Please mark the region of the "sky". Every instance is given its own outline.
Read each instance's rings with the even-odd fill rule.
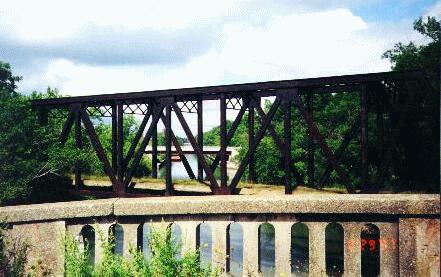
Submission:
[[[26,93],[45,90],[48,86],[58,88],[62,94],[71,96],[238,83],[384,71],[390,70],[390,63],[380,57],[398,41],[410,41],[423,42],[423,38],[413,31],[412,23],[417,17],[431,15],[441,18],[441,1],[425,0],[341,0],[331,1],[317,0],[303,1],[237,0],[209,1],[203,0],[163,1],[45,1],[0,0],[0,60],[10,63],[15,74],[24,76],[19,85],[19,91]],[[206,110],[216,115],[216,105],[211,103]]]

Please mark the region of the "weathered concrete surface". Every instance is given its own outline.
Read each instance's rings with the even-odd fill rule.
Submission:
[[[28,271],[32,267],[38,268],[34,271],[38,277],[44,272],[48,272],[52,276],[64,276],[64,252],[62,246],[63,245],[62,241],[66,231],[65,221],[50,221],[52,222],[36,223],[29,223],[13,225],[13,229],[8,232],[8,235],[12,240],[17,239],[23,243],[26,243],[29,247],[27,267]]]
[[[382,195],[286,195],[266,197],[262,196],[225,196],[191,197],[153,198],[120,199],[114,203],[114,212],[116,216],[135,215],[155,215],[178,214],[259,214],[264,213],[268,214],[289,213],[299,214],[314,213],[322,214],[335,213],[345,213],[398,214],[438,214],[440,211],[439,195],[395,195],[386,194]]]
[[[372,222],[380,229],[380,276],[399,276],[399,254],[398,249],[399,245],[399,237],[398,224],[389,222]]]
[[[408,195],[404,194],[356,195],[336,195],[306,194],[304,195],[284,195],[267,197],[261,196],[244,196],[240,195],[230,196],[196,196],[157,198],[159,197],[141,198],[118,198],[102,200],[75,201],[71,202],[40,204],[4,207],[0,207],[0,218],[7,218],[10,223],[20,222],[90,217],[139,215],[200,214],[278,214],[282,213],[305,214],[311,213],[322,214],[336,213],[357,214],[393,214],[397,215],[404,214],[410,215],[429,214],[440,214],[440,204],[439,195],[433,194]]]
[[[400,219],[399,226],[399,252],[400,276],[426,276],[435,277],[440,276],[440,219],[406,218],[404,219]]]
[[[259,214],[264,213],[268,214],[277,213],[296,213],[300,214],[313,213],[323,214],[334,213],[345,213],[398,214],[438,214],[440,211],[439,195],[395,195],[385,194],[383,195],[288,195],[266,197],[260,196],[243,196],[239,195],[229,196],[150,198],[128,198],[120,199],[115,202],[114,212],[116,216],[133,215],[154,215],[177,214],[233,214],[237,213],[244,214],[254,213]]]
[[[325,243],[325,231],[327,222],[310,222],[306,223],[309,229],[309,276],[321,276],[326,277],[326,266]]]
[[[213,260],[220,268],[225,269],[226,239],[228,222],[237,221],[242,225],[244,238],[243,249],[244,275],[258,276],[259,272],[258,255],[258,231],[260,223],[269,222],[275,226],[276,246],[276,269],[278,274],[289,274],[289,241],[290,226],[301,219],[309,228],[309,270],[310,276],[326,276],[325,249],[325,229],[328,222],[335,221],[334,215],[349,215],[341,222],[345,230],[345,270],[348,276],[358,276],[360,272],[360,258],[352,259],[351,255],[359,256],[360,249],[350,253],[352,247],[348,242],[355,241],[353,246],[357,247],[360,226],[373,219],[375,224],[379,227],[382,246],[380,262],[381,276],[426,276],[439,276],[440,238],[440,200],[438,195],[312,195],[254,196],[226,196],[117,199],[99,200],[7,207],[0,208],[0,218],[5,218],[14,227],[8,233],[27,238],[33,246],[30,264],[44,258],[45,263],[52,271],[52,276],[62,276],[63,258],[60,248],[62,235],[68,230],[77,235],[82,227],[95,221],[106,238],[110,225],[118,221],[124,227],[124,251],[136,243],[138,225],[151,220],[153,225],[166,224],[159,222],[163,217],[166,223],[176,222],[183,223],[184,248],[194,249],[196,242],[196,226],[203,221],[212,225],[213,249]],[[97,243],[95,250],[95,261],[99,262],[102,257],[102,250]],[[391,246],[390,241],[398,242],[399,249]],[[386,238],[390,244],[383,243]]]
[[[108,216],[113,214],[113,204],[118,199],[105,199],[101,200],[90,200],[40,204],[14,206],[0,207],[0,218],[6,218],[8,222],[13,223],[17,222],[40,221],[74,218]]]

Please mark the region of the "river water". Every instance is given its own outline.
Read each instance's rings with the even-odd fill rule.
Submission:
[[[189,179],[188,175],[184,166],[182,162],[172,161],[172,179],[174,180],[178,180]],[[198,164],[196,155],[192,154],[187,154],[185,155],[194,173],[197,174],[197,168]],[[159,178],[163,178],[165,174],[165,167],[163,167],[159,169]]]

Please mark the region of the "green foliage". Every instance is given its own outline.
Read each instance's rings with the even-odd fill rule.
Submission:
[[[112,130],[111,125],[96,117],[95,122],[95,128],[98,136],[108,157],[111,157],[112,145]],[[133,115],[125,115],[123,123],[124,145],[123,148],[124,153],[127,153],[139,127],[139,122]],[[86,174],[97,175],[103,175],[104,173],[102,165],[90,145],[86,149],[87,153],[84,160],[85,172]],[[138,167],[137,168],[134,175],[136,177],[142,177],[150,175],[152,166],[151,165],[151,160],[147,156],[143,156]],[[89,144],[88,138],[84,135],[83,141],[87,141]],[[75,149],[73,137],[72,138],[72,148]],[[73,160],[68,164],[73,165]]]
[[[84,174],[103,175],[103,167],[91,145],[85,131],[81,130],[84,146],[81,150],[75,146],[74,131],[70,132],[67,142],[62,146],[58,140],[67,114],[62,118],[49,117],[48,125],[42,126],[38,123],[37,115],[31,108],[31,100],[47,98],[61,97],[60,93],[55,89],[48,88],[44,93],[35,92],[28,96],[16,92],[17,82],[22,78],[13,75],[11,68],[7,63],[0,62],[0,123],[0,175],[0,205],[9,205],[23,203],[34,203],[78,199],[67,194],[70,183],[64,177],[72,174],[74,165],[78,162]],[[93,118],[97,134],[101,141],[108,157],[111,158],[112,138],[112,132],[109,124],[97,118]],[[127,152],[138,128],[139,124],[134,116],[125,116],[124,125],[124,134],[125,138],[124,151]],[[134,173],[135,177],[141,177],[149,175],[151,171],[151,162],[145,155]]]
[[[152,231],[151,236],[149,240],[149,245],[152,253],[151,262],[152,272],[153,276],[178,276],[180,269],[180,262],[177,257],[178,252],[180,247],[174,238],[173,238],[170,225],[168,225],[160,231],[156,229]]]
[[[50,144],[52,141],[50,135],[44,132],[48,129],[43,130],[38,128],[36,116],[31,110],[29,100],[29,98],[16,93],[12,93],[3,89],[0,93],[0,104],[2,108],[0,111],[0,120],[2,123],[0,126],[0,183],[0,204],[25,201],[28,196],[28,183],[38,174],[38,169],[43,167],[44,163],[42,161],[45,155],[44,151],[39,151],[45,148],[45,144]]]
[[[16,83],[20,81],[23,78],[20,76],[13,76],[11,68],[9,64],[4,62],[0,61],[0,90],[2,93],[7,92],[11,94],[15,93],[15,91],[17,87]]]
[[[185,252],[182,258],[178,258],[178,253],[180,250],[180,246],[172,235],[170,225],[164,225],[158,228],[153,228],[150,237],[148,238],[151,251],[151,256],[147,259],[141,251],[133,248],[129,249],[130,257],[122,257],[113,253],[114,245],[114,238],[111,233],[108,240],[105,239],[103,232],[96,227],[101,246],[103,250],[101,262],[93,268],[89,263],[88,246],[86,245],[85,249],[81,249],[78,243],[72,235],[68,234],[64,240],[65,254],[65,273],[67,277],[74,276],[89,277],[87,276],[112,277],[116,276],[125,277],[133,277],[149,276],[156,277],[169,276],[173,277],[177,276],[188,277],[219,276],[217,271],[201,265],[198,252]]]
[[[158,132],[158,145],[165,145],[165,133],[163,132]],[[184,145],[182,144],[188,143],[188,140],[189,139],[178,136],[175,134],[177,140],[179,144],[180,145]]]
[[[414,22],[414,29],[427,38],[427,43],[420,45],[411,42],[407,44],[397,43],[394,48],[385,52],[383,56],[391,61],[393,70],[423,70],[432,87],[431,91],[419,92],[420,88],[410,87],[415,95],[410,105],[404,106],[406,94],[398,95],[391,104],[398,110],[405,110],[408,120],[397,135],[393,150],[393,157],[397,157],[389,174],[396,176],[390,184],[405,190],[421,190],[433,192],[439,192],[439,171],[440,165],[439,154],[439,115],[440,63],[441,43],[440,39],[441,29],[440,22],[434,17],[429,16],[425,20],[421,17]]]
[[[234,147],[238,147],[243,146],[243,141],[246,140],[247,136],[247,116],[244,116],[236,130],[235,135],[232,139],[229,145],[230,146]],[[217,126],[208,131],[204,132],[203,137],[203,144],[206,145],[211,146],[220,145],[220,126]],[[233,121],[227,120],[226,125],[228,131],[231,127]]]
[[[80,248],[80,246],[73,235],[68,232],[63,239],[65,268],[65,277],[89,277],[93,276],[93,268],[89,261],[89,246],[87,241],[84,246],[84,250]]]
[[[426,37],[427,44],[418,45],[414,42],[410,42],[406,44],[401,42],[395,44],[394,48],[387,51],[383,54],[383,58],[389,59],[392,64],[392,69],[397,71],[410,70],[423,70],[434,88],[439,90],[440,70],[440,61],[441,43],[440,39],[441,35],[441,26],[439,21],[434,17],[428,16],[426,20],[421,17],[414,22],[413,29]],[[435,104],[438,106],[439,102]]]

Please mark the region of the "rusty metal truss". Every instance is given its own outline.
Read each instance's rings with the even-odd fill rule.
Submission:
[[[190,88],[110,94],[33,100],[33,108],[39,112],[40,120],[43,124],[48,122],[47,117],[61,116],[66,118],[60,137],[62,143],[66,142],[71,129],[75,129],[75,140],[77,148],[83,148],[81,131],[84,129],[113,186],[108,190],[99,189],[93,190],[82,185],[82,173],[80,163],[75,164],[75,190],[79,193],[89,193],[110,196],[130,197],[147,194],[134,189],[133,177],[148,144],[152,145],[152,160],[153,168],[152,177],[157,178],[158,153],[157,148],[157,124],[161,121],[165,127],[165,184],[164,195],[173,195],[175,191],[172,183],[171,166],[172,145],[174,145],[185,167],[190,178],[207,184],[213,194],[237,194],[236,187],[248,168],[248,182],[255,182],[256,176],[254,154],[264,136],[268,135],[273,139],[283,158],[282,165],[285,175],[285,193],[290,194],[295,186],[304,182],[294,165],[291,155],[291,135],[293,123],[292,111],[296,109],[301,121],[294,124],[304,124],[309,135],[307,145],[307,177],[309,185],[322,188],[329,180],[331,172],[335,171],[341,182],[350,193],[356,192],[347,171],[341,163],[344,154],[349,144],[358,134],[360,143],[360,153],[361,167],[360,177],[364,191],[369,190],[369,163],[367,147],[368,113],[377,113],[377,124],[382,123],[383,113],[367,107],[368,95],[379,95],[387,90],[399,94],[403,83],[415,82],[424,90],[432,89],[421,71],[410,72],[387,72],[253,83]],[[337,150],[332,151],[314,120],[313,96],[318,94],[347,92],[360,94],[360,108],[359,115],[352,119],[352,124]],[[219,100],[220,116],[220,149],[211,162],[205,157],[203,149],[203,103],[207,100]],[[231,141],[246,112],[248,116],[248,149],[235,175],[230,181],[227,177],[227,146]],[[91,118],[95,116],[112,117],[112,152],[109,160],[97,135]],[[171,120],[172,113],[175,114],[191,145],[198,160],[197,175],[191,168],[172,129]],[[142,117],[141,123],[128,151],[123,151],[124,136],[123,131],[124,114],[136,114]],[[314,155],[318,147],[327,163],[326,168],[318,179],[315,175]],[[272,123],[277,110],[283,111],[283,135],[279,135]],[[183,113],[197,113],[197,136],[192,133]],[[262,108],[260,102],[262,97],[273,97],[274,101],[266,113]],[[229,129],[227,127],[227,111],[231,109],[238,110],[237,114]],[[386,162],[386,158],[378,165],[380,178]],[[220,179],[215,178],[214,171],[220,166]],[[256,118],[259,122],[258,130],[255,123]],[[388,148],[382,144],[382,149]]]

